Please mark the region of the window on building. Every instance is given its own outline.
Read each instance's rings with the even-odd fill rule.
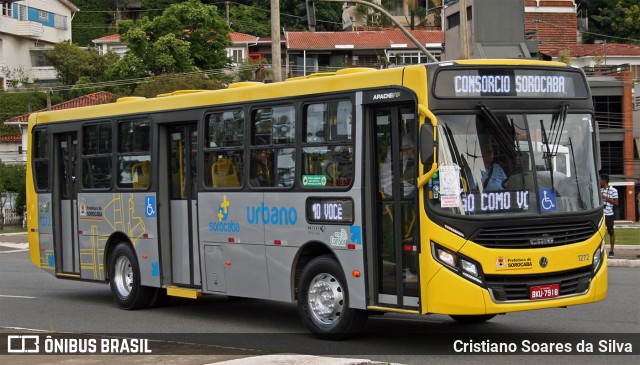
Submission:
[[[146,189],[150,186],[151,176],[151,169],[150,146],[151,142],[150,127],[149,121],[144,119],[138,120],[118,122],[118,129],[117,168],[118,172],[117,183],[118,187],[123,188],[129,188]]]
[[[226,50],[229,58],[230,57],[231,58],[231,62],[234,63],[239,64],[237,63],[242,63],[245,58],[244,55],[244,49],[242,48],[230,48]]]
[[[62,30],[67,30],[68,28],[67,21],[67,17],[62,15],[54,14],[54,28]]]
[[[305,128],[303,132],[302,157],[302,167],[301,182],[303,186],[313,188],[324,188],[349,186],[353,179],[352,115],[352,103],[348,100],[309,104],[304,108]]]
[[[429,60],[426,55],[419,51],[388,51],[388,58],[391,63],[398,65],[406,65],[426,63],[430,61]],[[439,58],[440,56],[440,52],[431,52],[434,57]]]
[[[31,49],[30,52],[32,67],[51,67],[53,66],[45,56],[45,53],[51,49]]]
[[[12,17],[13,15],[13,3],[11,2],[2,2],[2,15],[8,17]]]
[[[621,129],[623,126],[622,103],[622,96],[593,96],[596,120],[598,123],[600,129]]]
[[[49,17],[49,13],[47,11],[43,10],[38,10],[38,15],[39,19],[44,21],[48,21]]]
[[[27,11],[28,9],[26,5],[18,5],[19,15],[19,20],[24,21],[28,20],[28,16]]]
[[[232,110],[224,111],[209,114],[205,119],[205,132],[206,138],[204,152],[205,167],[204,171],[205,183],[206,186],[216,188],[229,188],[240,187],[242,183],[244,140],[244,112],[241,108]]]
[[[623,141],[601,141],[600,146],[601,165],[602,165],[601,171],[613,175],[624,175],[624,154]]]

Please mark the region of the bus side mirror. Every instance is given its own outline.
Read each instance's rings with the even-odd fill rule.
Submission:
[[[429,166],[433,164],[434,146],[434,135],[433,131],[434,127],[429,123],[425,123],[421,126],[420,135],[420,156],[422,163]]]

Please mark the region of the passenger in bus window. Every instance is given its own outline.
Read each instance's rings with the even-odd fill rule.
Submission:
[[[505,189],[508,178],[503,168],[499,164],[494,161],[494,150],[491,143],[480,144],[481,153],[484,165],[484,168],[481,172],[481,178],[483,191],[500,191]]]
[[[400,169],[403,194],[404,197],[414,197],[416,187],[415,166],[415,144],[412,139],[407,135],[402,136],[401,149],[401,165]],[[389,145],[386,157],[380,168],[380,184],[383,192],[386,197],[390,197],[393,196],[392,177],[393,175],[391,146]]]
[[[269,152],[264,150],[254,151],[250,164],[250,180],[252,186],[257,187],[273,186],[272,173],[272,159]]]
[[[407,135],[403,135],[402,140],[402,172],[403,192],[405,197],[414,197],[416,188],[415,165],[415,144],[412,138]]]

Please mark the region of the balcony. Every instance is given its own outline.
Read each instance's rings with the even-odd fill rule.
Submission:
[[[29,21],[18,21],[16,34],[20,36],[31,38],[41,38],[44,34],[44,28],[43,24],[37,22]]]

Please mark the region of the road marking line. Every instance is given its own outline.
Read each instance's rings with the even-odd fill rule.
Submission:
[[[0,295],[0,297],[12,298],[27,299],[36,299],[36,297],[26,296],[22,296],[4,295]]]
[[[20,249],[28,249],[28,243],[18,243],[4,242],[0,242],[0,246],[11,248]]]

